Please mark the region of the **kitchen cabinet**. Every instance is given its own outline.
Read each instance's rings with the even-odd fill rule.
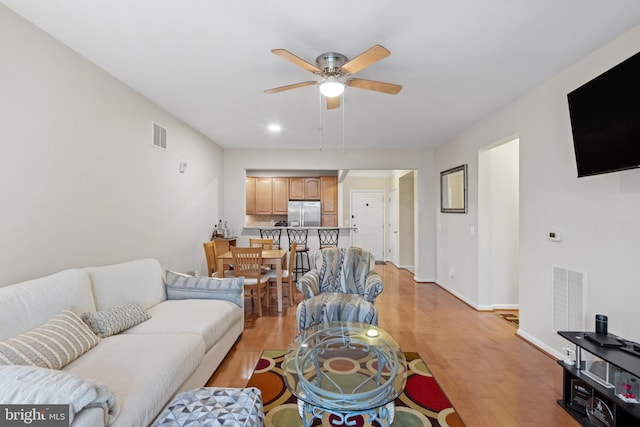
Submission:
[[[246,215],[256,215],[256,179],[253,177],[245,177],[246,205]]]
[[[289,178],[289,200],[321,200],[320,178],[308,177]]]
[[[322,210],[321,215],[321,225],[324,227],[338,227],[338,222],[337,214],[338,212],[338,192],[337,177],[333,176],[322,176],[320,179],[321,201]]]
[[[287,215],[288,211],[289,189],[289,178],[273,177],[246,177],[246,215]]]
[[[256,215],[268,215],[272,214],[273,210],[273,179],[270,177],[256,177]]]
[[[272,180],[273,187],[273,191],[272,195],[273,199],[273,208],[272,213],[276,215],[288,215],[289,187],[289,178],[275,177]]]
[[[329,214],[321,214],[321,226],[324,227],[338,227],[338,220],[337,215]]]
[[[337,177],[329,176],[320,177],[322,211],[323,214],[337,214],[338,211],[337,206],[338,196],[338,192]]]
[[[328,226],[333,227],[338,225],[337,213],[338,199],[338,192],[337,177],[333,176],[313,177],[264,177],[246,176],[246,215],[288,215],[288,200],[306,200],[321,201],[322,208],[321,217],[322,226]]]
[[[319,178],[305,178],[305,200],[321,200],[320,180]]]

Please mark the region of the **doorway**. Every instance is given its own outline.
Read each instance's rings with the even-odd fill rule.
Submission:
[[[357,228],[352,232],[353,246],[360,247],[372,253],[376,261],[384,261],[384,191],[364,191],[359,190],[351,192],[351,226]]]
[[[519,237],[519,138],[511,137],[479,150],[478,193],[478,233],[479,257],[478,261],[479,295],[478,304],[481,309],[517,309],[519,305],[519,280],[518,261]]]

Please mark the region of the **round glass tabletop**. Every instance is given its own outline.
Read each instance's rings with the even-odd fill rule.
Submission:
[[[341,322],[335,322],[328,325],[316,325],[302,332],[291,344],[282,366],[286,387],[299,399],[316,407],[332,411],[365,411],[381,407],[391,402],[403,391],[406,381],[406,361],[403,353],[395,340],[383,329],[368,324]]]

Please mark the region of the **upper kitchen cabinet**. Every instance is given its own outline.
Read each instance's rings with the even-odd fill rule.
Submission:
[[[246,192],[246,215],[252,215],[256,214],[256,177],[246,177],[245,180],[246,186],[245,184]]]
[[[252,177],[246,177],[246,215],[287,215],[288,211],[289,189],[289,178],[271,177]]]
[[[256,177],[256,214],[261,215],[269,215],[273,213],[273,179],[269,177]]]
[[[321,200],[320,178],[306,177],[302,178],[289,178],[289,200]]]
[[[251,175],[246,177],[246,215],[264,216],[269,215],[285,218],[288,214],[289,201],[321,201],[321,220],[322,226],[332,227],[338,224],[338,184],[336,176],[321,175],[317,176],[263,176]],[[271,218],[277,220],[280,218]]]
[[[284,178],[274,177],[272,182],[273,184],[273,214],[280,215],[288,215],[289,188],[289,178]]]

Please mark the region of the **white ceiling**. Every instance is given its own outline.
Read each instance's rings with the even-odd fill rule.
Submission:
[[[2,0],[1,2],[227,149],[312,149],[373,148],[410,148],[433,147],[445,142],[471,124],[514,99],[640,22],[640,1],[634,0],[341,0],[306,1],[294,0]],[[358,73],[356,77],[402,84],[404,89],[396,96],[347,87],[342,109],[328,111],[320,107],[321,101],[314,85],[268,96],[262,90],[318,78],[314,75],[271,53],[270,49],[283,48],[314,64],[317,55],[334,50],[352,58],[378,43],[391,50],[391,56]],[[284,131],[274,136],[265,129],[272,122],[280,123]]]

